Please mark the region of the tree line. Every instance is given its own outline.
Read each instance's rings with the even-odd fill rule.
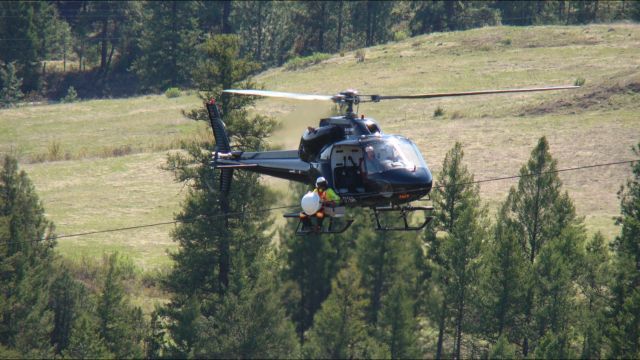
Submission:
[[[125,96],[143,92],[163,91],[171,87],[193,88],[198,82],[198,74],[193,70],[199,62],[206,61],[205,43],[210,37],[221,34],[233,34],[239,37],[241,54],[259,64],[255,71],[284,64],[288,61],[318,53],[338,53],[432,32],[452,31],[499,24],[521,26],[547,24],[579,24],[640,19],[640,5],[635,1],[559,0],[513,1],[196,1],[74,1],[59,0],[38,2],[8,1],[0,3],[0,100],[5,107],[22,100],[61,99],[73,87],[80,97]]]
[[[261,209],[274,201],[274,194],[251,173],[235,171],[231,193],[223,200],[208,155],[215,145],[208,140],[184,145],[184,151],[168,156],[166,168],[189,187],[171,236],[178,244],[170,271],[160,280],[169,300],[146,316],[132,303],[126,287],[133,270],[117,255],[107,256],[101,265],[73,265],[55,253],[55,228],[44,216],[44,211],[26,174],[18,171],[15,159],[4,158],[0,181],[0,357],[235,358],[457,358],[636,358],[640,356],[640,163],[634,163],[632,176],[619,191],[621,211],[617,221],[622,231],[614,240],[600,234],[588,235],[568,193],[562,187],[548,141],[542,137],[521,169],[518,184],[510,188],[495,217],[489,215],[473,176],[465,164],[463,147],[458,142],[446,155],[432,195],[436,217],[427,229],[417,234],[376,232],[368,225],[366,211],[354,209],[352,215],[360,219],[346,233],[335,236],[294,236],[292,224],[274,230],[274,215]],[[256,87],[249,78],[254,62],[241,56],[237,36],[221,35],[208,40],[206,48],[212,60],[198,68],[205,76],[199,86],[216,95],[229,84]],[[232,144],[242,150],[263,150],[276,122],[261,115],[250,115],[245,109],[252,99],[220,99]],[[223,213],[217,204],[227,200],[234,216]],[[195,120],[205,119],[200,108],[185,114]],[[293,201],[308,189],[298,186]],[[633,150],[640,156],[640,145]]]
[[[295,358],[456,358],[637,358],[640,354],[640,250],[640,164],[633,165],[633,176],[621,189],[620,235],[608,242],[599,232],[589,237],[557,175],[548,142],[542,137],[521,169],[522,178],[511,189],[492,221],[464,162],[463,146],[458,143],[446,155],[433,196],[437,219],[421,236],[375,232],[362,221],[343,235],[296,237],[290,225],[280,230],[280,245],[273,245],[273,216],[256,211],[273,198],[268,189],[256,182],[256,174],[235,174],[231,206],[245,208],[245,217],[225,218],[214,206],[221,196],[210,183],[212,169],[194,152],[171,160],[177,176],[194,181],[177,220],[185,220],[172,233],[180,248],[171,255],[175,265],[161,283],[171,298],[145,318],[140,308],[133,306],[124,285],[132,269],[116,254],[106,256],[100,266],[75,266],[55,253],[55,228],[48,220],[27,176],[9,156],[3,160],[0,180],[0,357],[128,358],[223,358],[238,357]],[[203,161],[198,168],[185,166]]]

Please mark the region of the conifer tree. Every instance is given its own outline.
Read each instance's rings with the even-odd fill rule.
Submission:
[[[54,327],[52,332],[51,343],[55,345],[56,354],[61,354],[69,345],[73,325],[78,312],[79,303],[81,300],[81,296],[87,294],[82,294],[84,287],[76,282],[66,268],[61,268],[52,283],[50,293],[49,306],[53,312],[54,320]]]
[[[380,342],[388,347],[391,358],[395,359],[416,358],[420,357],[416,343],[418,326],[417,322],[413,314],[413,304],[414,300],[410,297],[410,293],[407,289],[409,284],[405,283],[402,278],[398,278],[384,299],[381,311],[381,317],[379,325]]]
[[[618,193],[621,205],[621,214],[618,219],[617,223],[622,225],[621,232],[612,244],[613,250],[613,281],[611,290],[613,298],[611,303],[610,322],[607,335],[610,349],[608,357],[617,358],[640,358],[640,220],[640,162],[635,162],[632,168],[633,175],[621,189]],[[640,144],[632,149],[636,156],[640,155]]]
[[[363,297],[363,293],[360,287],[360,276],[356,267],[352,265],[341,270],[333,281],[331,293],[315,316],[313,327],[309,330],[303,350],[305,357],[322,358],[350,358],[381,357],[385,356],[386,349],[378,347],[375,342],[368,334],[366,324],[364,320],[366,301]]]
[[[553,159],[549,151],[549,145],[545,137],[542,137],[532,152],[529,161],[520,170],[521,177],[516,188],[511,189],[504,206],[508,209],[504,214],[505,222],[514,230],[527,261],[525,271],[529,276],[524,282],[527,289],[523,305],[524,317],[522,345],[523,356],[528,356],[530,348],[530,341],[535,335],[533,328],[532,318],[536,310],[534,292],[535,279],[533,270],[537,257],[547,242],[560,236],[563,230],[578,223],[573,205],[567,193],[561,193],[561,183],[557,173],[557,161]]]
[[[61,355],[65,358],[81,359],[92,358],[111,358],[116,356],[113,353],[109,352],[102,338],[99,333],[98,324],[98,320],[88,312],[80,312],[74,322],[72,328],[68,346],[64,350]]]
[[[295,323],[301,344],[304,340],[304,333],[311,326],[316,313],[331,291],[331,285],[332,281],[340,269],[344,267],[354,250],[357,234],[362,233],[364,224],[355,223],[343,234],[331,236],[322,236],[314,234],[309,234],[303,238],[295,235],[297,223],[291,222],[280,231],[280,236],[282,244],[282,256],[286,265],[282,270],[283,284],[287,290],[285,296],[288,311]],[[294,185],[290,203],[297,203],[307,190],[306,186],[299,184]],[[353,216],[364,216],[361,210],[353,209]]]
[[[220,302],[214,314],[208,317],[200,316],[195,324],[197,333],[192,355],[198,358],[294,358],[299,356],[299,346],[293,324],[287,317],[284,309],[281,304],[280,293],[278,285],[274,280],[274,269],[270,269],[263,256],[257,263],[249,267],[255,268],[248,272],[240,271],[235,272],[230,291],[223,297],[217,297],[213,301]],[[250,275],[251,271],[255,273],[256,278]]]
[[[133,64],[133,70],[138,74],[144,88],[155,90],[164,90],[169,87],[184,86],[191,83],[191,70],[195,64],[197,40],[200,32],[197,21],[199,7],[196,1],[174,1],[172,2],[151,2],[146,4],[144,14],[143,26],[139,41],[140,45],[140,55]]]
[[[439,308],[436,312],[438,328],[438,336],[436,354],[436,358],[442,358],[444,340],[448,318],[453,314],[456,318],[455,345],[453,351],[457,353],[461,339],[465,305],[465,299],[469,294],[465,293],[471,278],[468,276],[476,270],[469,272],[470,260],[479,255],[479,249],[477,244],[480,239],[473,234],[464,231],[465,226],[471,226],[478,230],[483,227],[477,224],[480,214],[479,190],[477,185],[473,184],[473,177],[462,162],[464,156],[461,143],[457,143],[446,155],[443,164],[443,168],[438,177],[438,183],[433,192],[433,200],[436,210],[435,217],[429,230],[425,234],[425,240],[429,248],[427,256],[433,269],[433,278],[441,295]],[[443,231],[447,236],[436,236],[436,231]],[[453,302],[455,308],[449,308]],[[462,253],[456,252],[463,249]]]
[[[107,349],[119,358],[139,358],[143,355],[141,344],[143,337],[141,330],[143,324],[142,313],[140,309],[131,307],[126,300],[126,295],[122,283],[118,254],[114,253],[108,257],[107,271],[101,295],[98,302],[97,313],[99,320],[99,331],[100,335],[104,340]]]
[[[611,278],[610,273],[609,254],[604,236],[598,231],[587,244],[586,248],[582,274],[579,283],[581,291],[585,299],[581,308],[582,312],[580,316],[580,325],[583,336],[583,341],[581,353],[581,358],[600,358],[603,354],[604,338],[605,328],[601,325],[606,323],[606,317],[607,302],[610,297],[609,286]]]
[[[53,325],[53,316],[48,306],[48,297],[50,285],[49,275],[52,269],[53,247],[55,243],[52,224],[45,218],[43,209],[32,184],[24,171],[18,171],[17,161],[9,156],[4,158],[0,174],[0,343],[9,348],[16,348],[26,357],[49,357],[53,355],[50,336]]]
[[[585,234],[583,228],[575,227],[569,227],[564,229],[560,236],[550,239],[540,252],[534,267],[535,280],[534,285],[534,301],[536,305],[534,312],[538,336],[543,337],[540,341],[541,349],[536,349],[535,356],[542,356],[546,358],[573,358],[577,356],[572,346],[574,333],[572,329],[573,325],[577,323],[575,309],[578,309],[576,288],[575,284],[579,274],[579,267],[582,263]]]
[[[271,240],[269,229],[272,224],[272,217],[264,209],[274,203],[272,195],[265,186],[258,182],[258,174],[234,171],[230,194],[222,194],[219,188],[218,170],[212,170],[210,153],[216,148],[209,140],[185,146],[186,153],[176,154],[169,157],[168,168],[174,171],[177,180],[188,183],[190,187],[182,211],[175,217],[182,222],[171,235],[179,244],[178,251],[170,255],[174,260],[174,267],[164,283],[167,289],[172,292],[172,301],[159,312],[169,325],[170,345],[165,352],[167,356],[184,357],[193,352],[198,336],[195,323],[200,317],[209,318],[218,313],[218,308],[224,304],[236,272],[243,273],[247,271],[246,266],[259,260],[261,253]],[[225,35],[213,37],[205,43],[204,54],[218,54],[212,58],[202,55],[202,62],[198,67],[204,89],[209,90],[204,98],[225,88],[236,86],[243,87],[237,83],[249,76],[251,67],[237,56],[237,37]],[[264,116],[250,117],[244,105],[251,103],[251,99],[236,97],[224,103],[223,115],[231,145],[240,150],[263,150],[266,146],[264,139],[274,128],[275,122]],[[206,119],[201,108],[185,114],[196,121]],[[229,216],[220,205],[222,201],[228,201],[228,207],[233,216]]]
[[[498,340],[490,349],[488,359],[516,359],[516,349],[515,345],[509,343],[506,336],[503,335],[498,338]]]
[[[508,222],[505,213],[509,210],[503,205],[497,217],[497,222],[494,229],[494,236],[490,238],[483,257],[481,275],[481,283],[483,323],[486,327],[484,333],[490,339],[498,338],[503,344],[494,344],[496,348],[504,349],[511,342],[515,342],[522,336],[519,332],[522,321],[521,308],[526,290],[524,282],[526,278],[526,256],[523,252],[512,224]],[[506,354],[500,349],[501,354]]]
[[[412,289],[417,277],[416,270],[413,263],[406,260],[411,258],[412,245],[417,242],[408,235],[397,232],[381,232],[370,229],[362,229],[358,234],[355,253],[358,268],[362,276],[361,285],[368,300],[368,305],[366,309],[368,323],[373,326],[377,326],[382,304],[382,299],[389,291],[395,282],[400,281],[406,284],[405,290]]]
[[[22,83],[22,79],[17,76],[17,71],[15,65],[15,61],[5,64],[0,61],[0,107],[10,107],[20,100],[23,96],[21,89]]]

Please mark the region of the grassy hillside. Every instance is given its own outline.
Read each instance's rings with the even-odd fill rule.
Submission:
[[[257,80],[270,90],[331,94],[352,87],[363,93],[399,94],[569,84],[579,77],[586,79],[585,87],[574,91],[409,101],[388,101],[376,104],[362,104],[359,112],[377,119],[385,132],[410,136],[418,145],[436,174],[445,154],[457,140],[464,143],[467,162],[478,179],[516,174],[540,136],[547,136],[561,168],[633,158],[629,148],[640,141],[640,26],[618,24],[576,27],[485,28],[462,32],[429,35],[366,49],[364,62],[357,62],[353,53],[338,55],[310,68],[294,71],[275,69],[261,74]],[[171,174],[161,169],[167,150],[177,147],[180,141],[196,136],[208,136],[206,125],[183,120],[181,110],[200,106],[196,96],[188,95],[172,99],[154,96],[0,110],[0,152],[17,155],[34,181],[48,213],[63,234],[170,221],[187,189],[173,182]],[[618,213],[617,189],[630,172],[627,166],[616,166],[560,174],[590,232],[601,230],[610,238],[618,232],[610,219]],[[165,250],[172,247],[169,225],[121,232],[60,239],[60,250],[69,257],[96,256],[118,248],[147,270],[168,264]],[[301,131],[332,110],[329,104],[268,99],[258,102],[255,111],[276,116],[283,125],[271,142],[278,147],[296,148]],[[482,194],[493,208],[504,199],[512,180],[482,184]],[[277,189],[286,189],[287,182],[266,179]],[[436,107],[444,109],[444,116],[433,117]]]

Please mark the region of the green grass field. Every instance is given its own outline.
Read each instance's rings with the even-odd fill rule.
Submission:
[[[357,63],[353,53],[333,57],[309,68],[293,71],[272,69],[256,77],[268,90],[328,94],[355,87],[362,93],[401,94],[571,84],[581,76],[587,83],[579,90],[524,94],[408,101],[391,101],[361,105],[358,112],[377,119],[385,132],[401,134],[415,140],[436,175],[445,154],[457,140],[463,142],[467,164],[479,179],[517,174],[540,136],[547,136],[560,168],[632,159],[631,146],[640,142],[640,26],[618,24],[577,27],[497,27],[422,36],[366,49],[364,62]],[[78,103],[14,108],[0,111],[0,152],[16,155],[34,182],[50,218],[56,223],[59,235],[171,221],[187,189],[173,181],[173,174],[161,169],[168,150],[177,148],[180,141],[199,136],[208,136],[206,124],[185,120],[180,112],[201,105],[194,94],[171,99],[159,95],[124,99],[85,101]],[[96,257],[115,249],[127,254],[144,270],[160,268],[171,264],[165,252],[175,246],[170,239],[171,224],[134,230],[59,239],[60,253],[71,258]],[[630,173],[628,165],[561,173],[563,180],[590,232],[601,231],[610,239],[618,232],[611,218],[619,213],[616,191]],[[283,123],[271,141],[276,148],[296,148],[302,130],[330,113],[331,104],[268,99],[260,101],[253,111],[274,116]],[[494,209],[503,199],[516,180],[482,184],[483,199]],[[286,191],[288,182],[264,179],[277,190]],[[432,116],[438,106],[444,110],[443,117]]]

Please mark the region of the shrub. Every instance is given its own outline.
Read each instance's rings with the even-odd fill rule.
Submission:
[[[24,97],[20,89],[22,85],[22,79],[17,76],[18,69],[17,71],[14,61],[7,64],[0,62],[0,108],[13,106]]]
[[[510,38],[506,38],[501,40],[500,39],[499,44],[506,46],[510,46],[512,44],[512,40]]]
[[[444,111],[439,105],[434,111],[433,117],[439,117],[444,115]]]
[[[395,32],[394,31],[393,37],[394,41],[398,42],[407,39],[409,36],[406,31],[400,30]]]
[[[168,98],[176,98],[180,96],[181,96],[181,92],[179,88],[175,87],[170,87],[172,88],[168,88],[165,92],[165,96]]]
[[[284,66],[286,71],[287,70],[293,71],[305,68],[312,65],[320,63],[320,62],[328,59],[331,57],[329,54],[321,53],[313,53],[312,55],[304,57],[296,57],[286,62]]]
[[[54,141],[49,144],[48,149],[48,160],[50,161],[54,161],[61,160],[63,157],[63,152],[61,146],[57,141]]]
[[[574,85],[577,86],[583,86],[585,84],[586,80],[582,77],[579,77],[575,80]]]
[[[78,99],[77,93],[74,87],[72,86],[70,86],[67,91],[67,94],[60,100],[64,103],[69,103],[77,101]]]

